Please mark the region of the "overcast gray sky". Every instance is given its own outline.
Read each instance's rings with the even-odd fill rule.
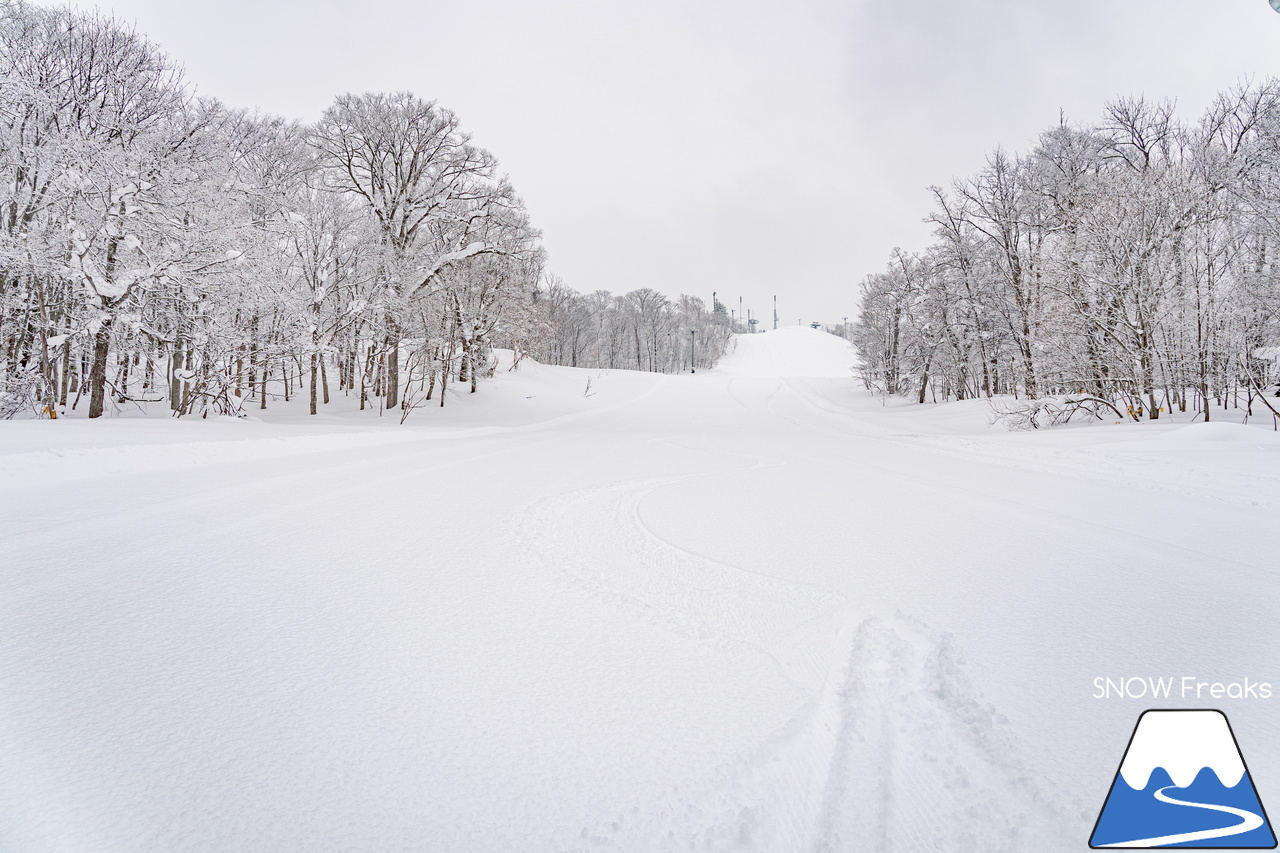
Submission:
[[[1094,120],[1108,98],[1124,93],[1176,99],[1185,118],[1197,116],[1216,92],[1247,76],[1280,75],[1280,16],[1263,0],[972,0],[965,2],[882,0],[645,0],[493,0],[489,2],[282,0],[110,0],[101,4],[168,49],[203,95],[307,121],[315,120],[338,92],[411,90],[456,111],[478,142],[498,155],[544,234],[552,269],[578,290],[654,288],[669,294],[694,293],[710,302],[712,290],[735,309],[739,295],[764,318],[776,292],[783,319],[838,321],[856,310],[856,285],[866,273],[882,269],[892,248],[921,249],[928,241],[926,187],[977,170],[995,144],[1022,151],[1064,111],[1071,120]]]

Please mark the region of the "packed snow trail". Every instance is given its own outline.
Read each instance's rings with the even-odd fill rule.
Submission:
[[[1142,701],[1092,699],[1096,676],[1156,675],[1273,681],[1279,595],[1272,541],[1280,494],[1280,446],[1267,431],[1233,424],[1101,426],[1020,436],[986,428],[981,403],[886,407],[852,380],[853,353],[842,340],[805,328],[745,337],[717,370],[673,377],[524,365],[475,394],[396,426],[355,412],[293,423],[146,421],[0,423],[0,756],[0,851],[471,850],[1051,851],[1083,848]],[[1240,701],[1227,708],[1264,797],[1280,772],[1280,729],[1267,701]]]

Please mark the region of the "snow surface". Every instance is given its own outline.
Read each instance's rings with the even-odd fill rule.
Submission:
[[[850,377],[855,354],[842,340],[805,328],[745,337],[718,369],[675,377],[523,364],[469,395],[414,413],[405,426],[339,401],[314,419],[296,402],[261,412],[262,421],[119,419],[0,422],[0,851],[513,851],[518,850],[1047,851],[1083,849],[1144,700],[1093,699],[1095,677],[1162,676],[1278,684],[1276,538],[1280,506],[1280,444],[1267,425],[1108,424],[1018,435],[987,426],[984,402],[885,406]],[[1223,700],[1264,803],[1280,793],[1280,699]],[[1174,696],[1157,707],[1206,707]]]

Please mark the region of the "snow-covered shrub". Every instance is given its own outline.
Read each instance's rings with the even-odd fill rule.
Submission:
[[[991,414],[989,420],[990,424],[1003,423],[1011,430],[1022,430],[1037,429],[1043,426],[1056,426],[1068,423],[1074,418],[1084,418],[1090,420],[1103,420],[1108,412],[1118,417],[1125,417],[1115,405],[1100,398],[1082,395],[1065,395],[1032,399],[993,398],[989,402]]]
[[[36,369],[27,369],[7,375],[0,374],[0,420],[11,419],[23,411],[40,412],[41,390],[45,383],[43,378]]]

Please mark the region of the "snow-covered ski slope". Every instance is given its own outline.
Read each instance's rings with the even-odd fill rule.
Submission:
[[[1236,423],[1109,425],[1019,435],[986,426],[983,403],[883,406],[849,375],[855,355],[841,339],[803,328],[746,336],[717,370],[673,377],[524,365],[443,409],[416,412],[405,426],[354,411],[311,419],[272,407],[266,423],[148,419],[0,422],[0,851],[182,851],[1071,851],[1083,849],[1138,714],[1147,707],[1222,707],[1229,715],[1264,804],[1280,800],[1280,699],[1094,700],[1094,678],[1149,676],[1280,683],[1276,540],[1280,518],[1280,442],[1270,430]]]

